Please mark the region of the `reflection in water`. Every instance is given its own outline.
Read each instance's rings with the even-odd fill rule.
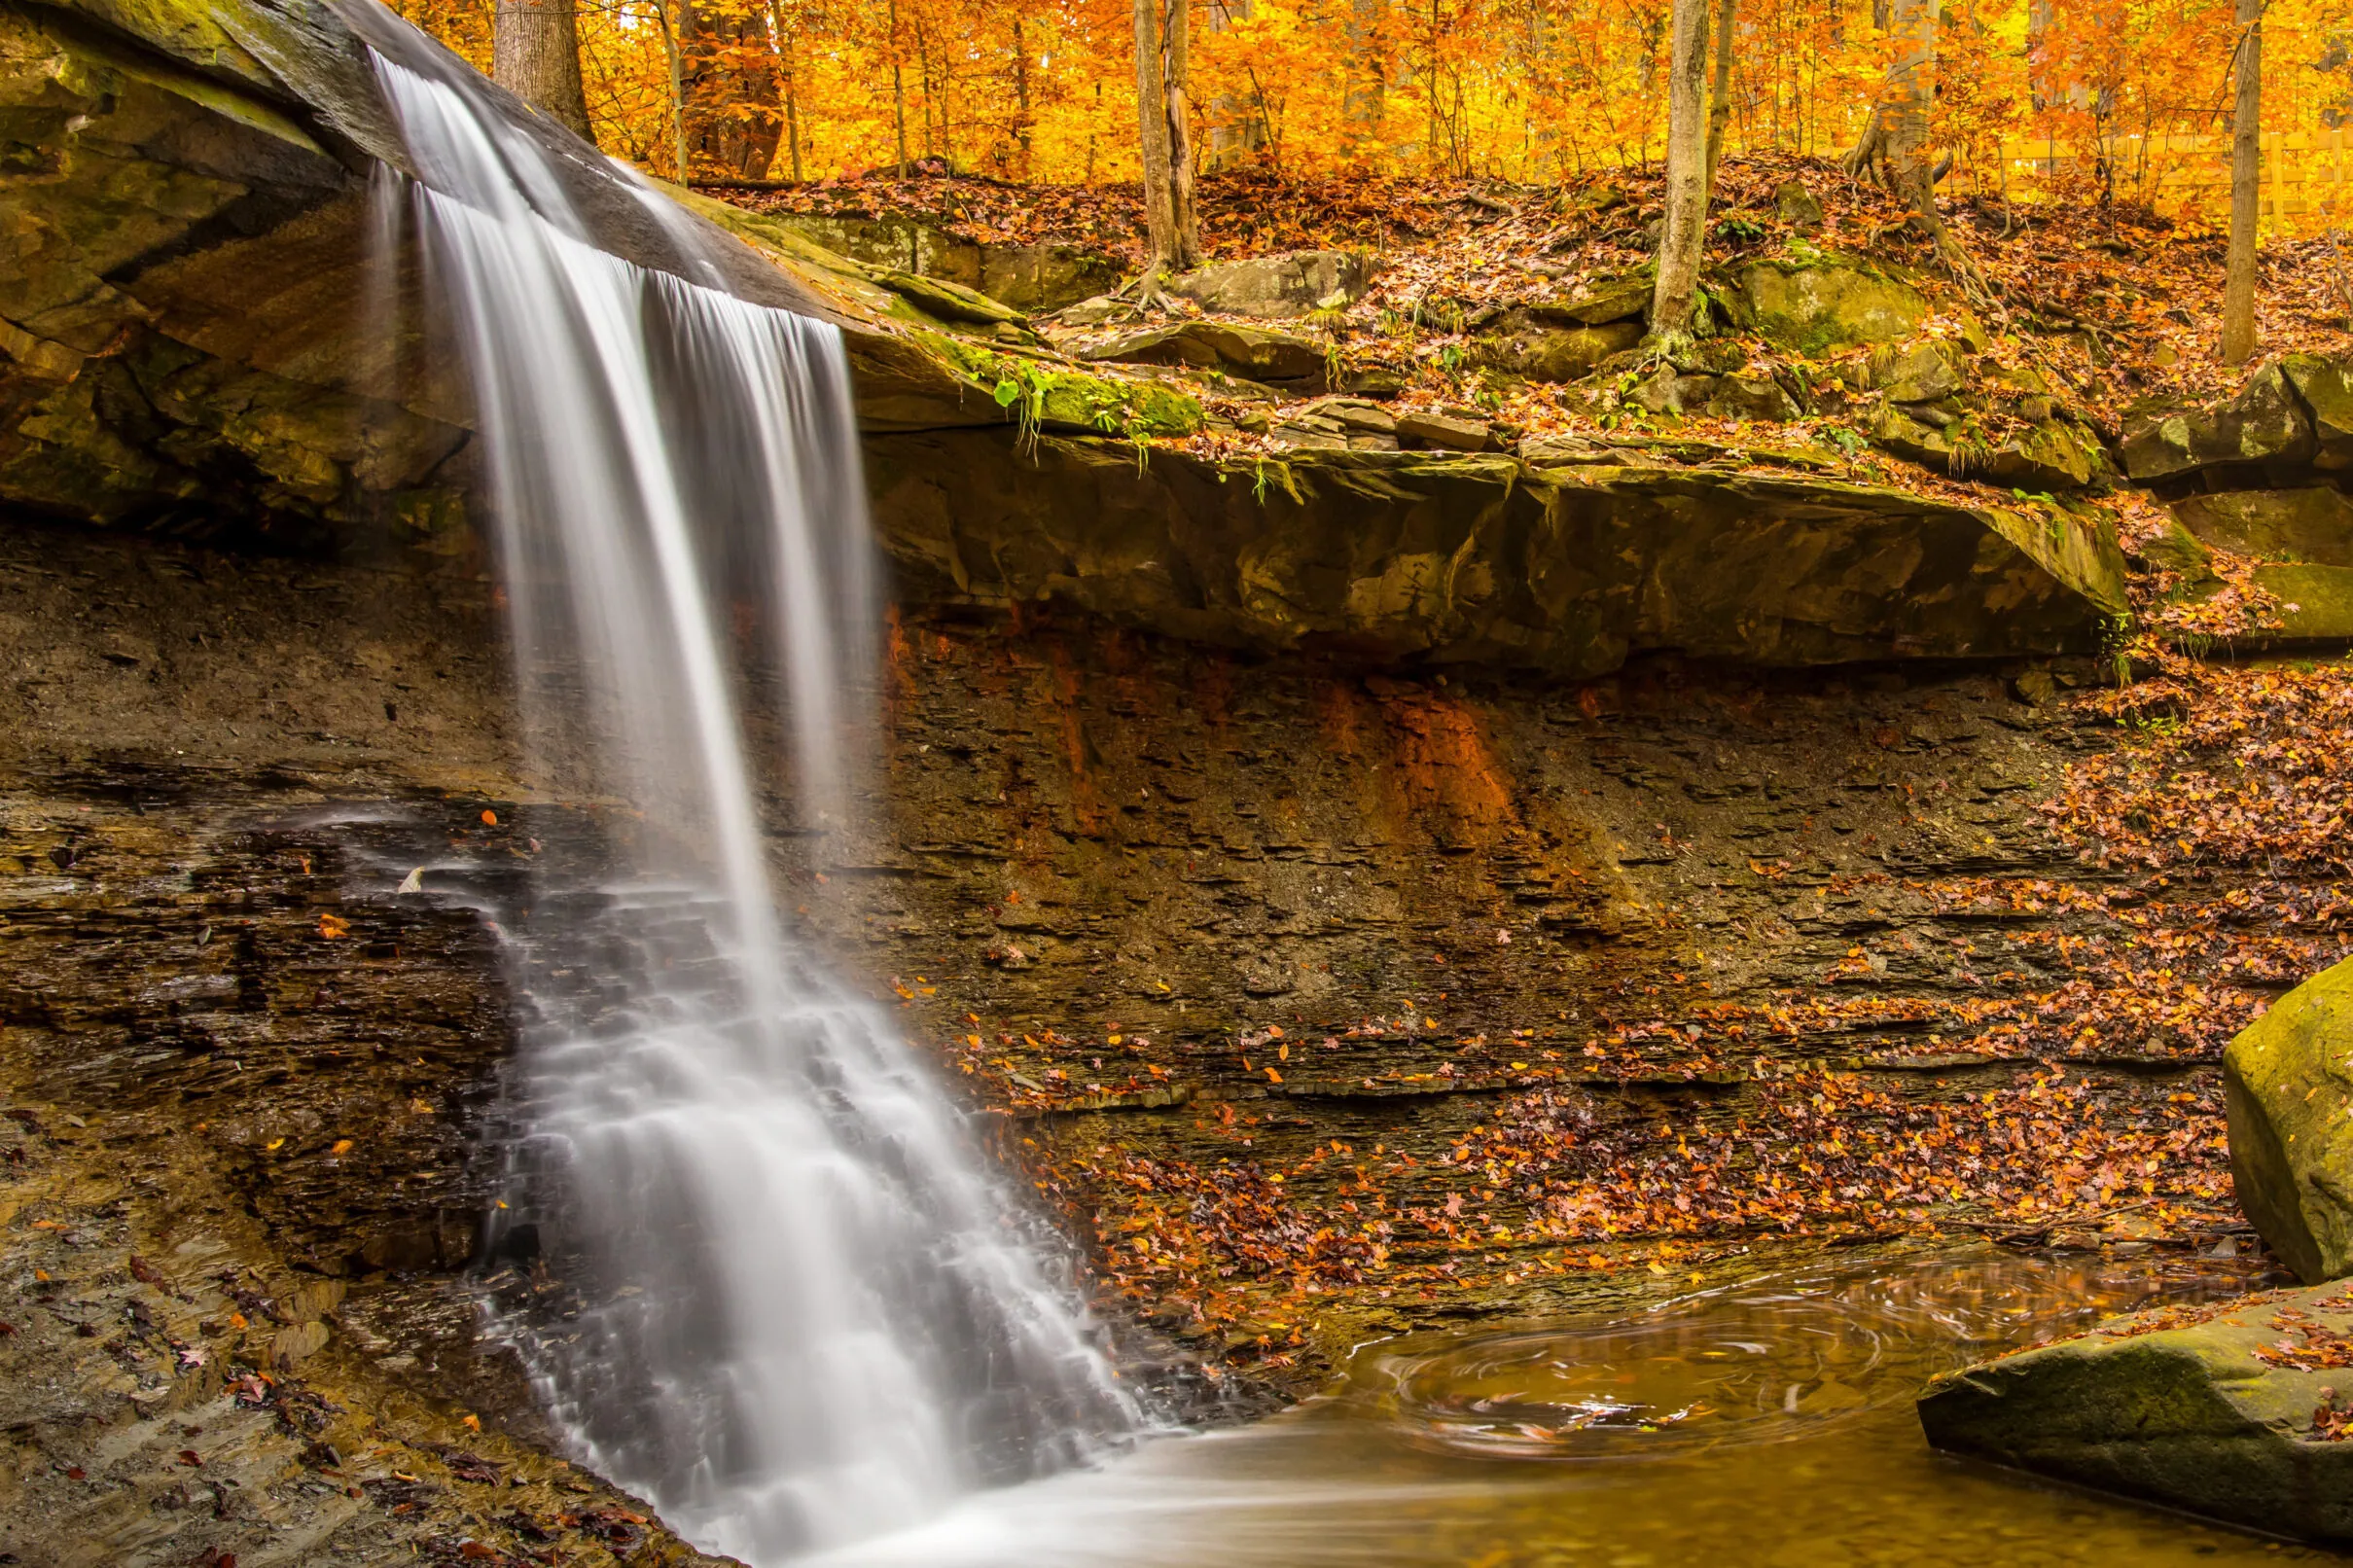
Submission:
[[[2276,1561],[2304,1552],[1943,1458],[1926,1449],[1909,1400],[1933,1372],[2064,1334],[2140,1305],[2217,1299],[2252,1288],[2243,1269],[2183,1261],[2016,1258],[1992,1253],[1796,1272],[1696,1295],[1617,1320],[1494,1335],[1408,1336],[1367,1348],[1333,1395],[1244,1431],[1156,1443],[1107,1469],[978,1498],[937,1526],[823,1559],[842,1567],[1194,1568],[1209,1562],[1254,1568],[1669,1568],[1699,1561],[1786,1568],[1876,1564],[2152,1564]]]

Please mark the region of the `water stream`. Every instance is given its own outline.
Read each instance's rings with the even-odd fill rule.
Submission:
[[[509,1323],[550,1409],[588,1462],[649,1497],[690,1540],[762,1564],[933,1515],[969,1488],[1068,1466],[1137,1420],[1077,1309],[956,1115],[881,1012],[835,983],[786,934],[766,851],[779,812],[746,739],[746,665],[778,671],[800,827],[821,832],[855,778],[854,726],[842,706],[872,641],[873,577],[843,356],[835,329],[687,281],[704,270],[685,240],[675,273],[634,266],[594,247],[549,150],[454,72],[444,81],[383,58],[377,70],[419,177],[387,181],[386,242],[416,239],[469,367],[528,728],[544,744],[586,736],[595,792],[629,802],[628,833],[599,832],[622,865],[591,881],[542,874],[523,919],[504,930],[526,1040],[513,1108],[520,1130],[495,1247],[560,1266],[580,1306]]]

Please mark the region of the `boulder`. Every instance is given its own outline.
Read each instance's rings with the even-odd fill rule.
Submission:
[[[1918,1412],[1929,1443],[1943,1450],[2272,1533],[2337,1545],[2353,1543],[2353,1292],[2327,1286],[2253,1297],[2219,1306],[2159,1308],[2105,1324],[2090,1333],[1936,1378],[1918,1400]]]
[[[2325,471],[2353,468],[2353,368],[2342,361],[2302,354],[2286,355],[2280,366],[2313,423],[2317,447],[2312,464]]]
[[[906,594],[989,608],[1052,601],[1138,629],[1261,652],[1317,651],[1374,664],[1441,659],[1581,678],[1609,671],[1646,648],[1778,665],[1899,659],[2028,657],[2096,647],[2105,624],[2123,610],[2121,558],[2111,535],[2080,519],[1951,505],[1904,492],[1807,477],[1640,467],[1578,445],[1527,466],[1508,456],[1337,449],[1228,460],[1163,449],[1142,464],[1126,444],[1047,437],[1025,454],[1007,431],[945,431],[872,438],[867,448],[876,526]]]
[[[1398,415],[1394,429],[1401,442],[1414,445],[1467,452],[1484,451],[1491,444],[1491,430],[1484,420],[1425,410],[1418,410]]]
[[[1596,326],[1551,326],[1523,312],[1515,312],[1503,319],[1504,335],[1488,341],[1484,355],[1497,369],[1534,380],[1568,384],[1582,379],[1614,355],[1635,348],[1643,336],[1639,320],[1619,321]]]
[[[2353,1271],[2353,960],[2328,969],[2286,995],[2231,1042],[2223,1058],[2231,1163],[2238,1201],[2273,1252],[2307,1282],[2334,1279]]]
[[[2019,489],[2053,493],[2084,488],[2108,470],[2102,449],[2074,425],[2057,418],[2048,417],[2010,437],[1969,464],[1970,477],[1979,477]]]
[[[1826,213],[1822,204],[1801,181],[1793,179],[1781,183],[1772,193],[1776,217],[1782,222],[1801,231],[1817,230],[1825,223]]]
[[[1294,252],[1206,266],[1169,280],[1167,290],[1215,313],[1276,319],[1302,316],[1330,302],[1341,305],[1353,303],[1370,286],[1374,269],[1373,258],[1366,254],[1329,250]]]
[[[772,219],[827,250],[876,269],[910,273],[960,285],[1023,314],[1047,314],[1101,294],[1119,284],[1122,267],[1114,258],[1065,245],[1007,245],[979,243],[912,218],[774,213]]]
[[[2267,365],[2228,400],[2201,408],[2163,402],[2143,403],[2127,410],[2121,446],[2121,465],[2127,478],[2142,482],[2174,479],[2211,468],[2254,465],[2281,468],[2306,464],[2318,449],[2310,417],[2280,365]]]
[[[2353,567],[2286,563],[2266,563],[2256,566],[2253,576],[2258,587],[2277,597],[2282,606],[2279,630],[2252,641],[2278,644],[2353,642]],[[2348,1190],[2353,1190],[2353,1180],[2347,1181]]]
[[[1800,410],[1785,389],[1769,374],[1734,374],[1718,377],[1703,403],[1703,411],[1713,417],[1747,420],[1787,421],[1800,417]]]
[[[2282,490],[2247,490],[2195,494],[2171,503],[2172,514],[2191,534],[2211,548],[2261,560],[2304,562],[2340,567],[2353,566],[2353,500],[2332,486],[2308,486]]]
[[[1915,336],[1928,313],[1927,300],[1909,283],[1860,262],[1826,255],[1810,261],[1760,261],[1742,267],[1728,303],[1735,319],[1780,346],[1812,356],[1839,347],[1898,341]]]
[[[1538,320],[1595,327],[1624,322],[1640,322],[1646,317],[1655,288],[1653,269],[1646,267],[1622,276],[1595,280],[1568,294],[1528,299],[1518,308],[1527,315]]]
[[[1183,366],[1225,373],[1284,390],[1320,391],[1325,387],[1329,361],[1324,346],[1312,340],[1277,331],[1230,322],[1202,320],[1125,333],[1080,355],[1087,361]]]
[[[1022,323],[1023,318],[1014,309],[980,292],[949,280],[898,270],[887,270],[876,274],[876,281],[912,302],[932,315],[946,321],[967,321],[986,325]]]
[[[1941,339],[1927,339],[1908,345],[1874,365],[1872,385],[1893,403],[1926,403],[1947,398],[1963,390],[1968,384],[1967,356],[1958,343]]]

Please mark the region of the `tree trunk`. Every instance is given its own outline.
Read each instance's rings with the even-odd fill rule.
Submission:
[[[2240,365],[2252,358],[2257,348],[2255,310],[2257,242],[2260,213],[2261,100],[2261,20],[2265,0],[2238,0],[2236,14],[2240,31],[2236,55],[2230,222],[2220,352],[2225,364]]]
[[[1897,47],[1879,100],[1856,148],[1847,155],[1845,164],[1851,174],[1869,174],[1907,202],[1928,225],[1941,232],[1935,213],[1932,172],[1928,157],[1928,123],[1936,70],[1938,0],[1890,0],[1890,25]]]
[[[891,56],[891,73],[897,156],[896,176],[903,181],[908,177],[909,160],[906,125],[904,81],[900,58],[901,43],[900,26],[896,0],[891,0],[888,10]]]
[[[493,79],[533,108],[585,138],[594,141],[586,105],[580,63],[575,0],[496,0],[493,23]]]
[[[1709,102],[1705,169],[1705,200],[1712,200],[1732,107],[1730,95],[1737,0],[1720,0],[1714,23],[1714,71]]]
[[[1012,18],[1012,36],[1015,57],[1014,71],[1017,116],[1016,130],[1019,178],[1026,180],[1030,177],[1034,119],[1024,31],[1020,13],[1016,9]]]
[[[765,178],[783,135],[780,96],[760,13],[715,5],[699,12],[692,0],[677,0],[678,53],[683,62],[684,126],[689,152],[698,164],[731,177]]]
[[[1149,250],[1144,274],[1147,294],[1158,286],[1159,277],[1179,258],[1179,240],[1175,230],[1169,133],[1165,89],[1162,78],[1158,0],[1133,0],[1141,164]]]
[[[1706,41],[1708,0],[1673,0],[1668,92],[1667,178],[1651,323],[1653,339],[1669,355],[1687,345],[1692,336],[1693,314],[1705,221],[1706,176]]]
[[[1174,262],[1180,269],[1192,269],[1202,263],[1194,199],[1194,160],[1192,147],[1189,94],[1190,0],[1167,0],[1162,35],[1163,84],[1169,149],[1171,224],[1175,239]]]
[[[1344,73],[1340,154],[1345,158],[1379,142],[1386,107],[1385,95],[1387,72],[1385,45],[1388,0],[1347,0],[1347,15],[1342,30],[1348,56],[1341,67]]]
[[[672,145],[676,180],[683,185],[691,178],[685,125],[685,92],[683,67],[678,39],[678,31],[669,0],[656,0],[656,14],[660,23],[670,88]]]

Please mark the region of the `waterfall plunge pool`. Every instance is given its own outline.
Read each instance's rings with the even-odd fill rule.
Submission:
[[[2259,1283],[2242,1265],[2182,1259],[2013,1256],[1990,1248],[1938,1257],[1805,1268],[1689,1295],[1630,1315],[1470,1334],[1419,1334],[1364,1346],[1332,1391],[1290,1411],[1240,1430],[1153,1439],[1108,1466],[972,1497],[932,1523],[814,1559],[834,1568],[1195,1568],[1206,1562],[1248,1568],[1671,1568],[1704,1563],[1788,1568],[1932,1565],[2210,1564],[2331,1556],[1936,1454],[1924,1443],[1911,1399],[1933,1373],[2074,1332],[2138,1306],[2226,1299]]]

